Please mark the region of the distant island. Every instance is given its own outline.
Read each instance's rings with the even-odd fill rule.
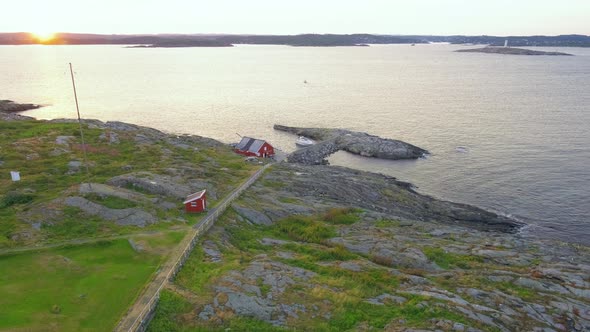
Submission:
[[[501,46],[507,41],[511,46],[524,47],[538,46],[543,47],[590,47],[590,36],[582,35],[536,36],[465,36],[461,35],[445,36],[421,35],[388,35],[359,33],[355,34],[309,34],[287,35],[242,35],[220,34],[144,34],[112,35],[69,33],[57,33],[51,40],[41,40],[30,33],[21,32],[17,33],[0,33],[0,45],[30,45],[34,44],[55,45],[140,45],[140,47],[180,47],[217,47],[243,44],[266,45],[313,46],[321,47],[332,46],[365,46],[371,44],[416,44],[439,43],[484,45]]]
[[[574,56],[571,54],[559,52],[550,52],[533,50],[518,48],[509,47],[505,47],[485,46],[487,47],[472,49],[465,49],[455,51],[457,52],[462,52],[485,53],[497,54],[516,55],[538,55],[561,56]]]
[[[169,48],[192,47],[231,47],[235,46],[230,43],[223,42],[215,40],[200,40],[178,41],[170,40],[172,41],[164,41],[152,44],[128,46],[128,48]]]
[[[141,48],[150,47],[223,47],[241,44],[268,45],[309,46],[325,47],[330,46],[368,46],[368,44],[407,44],[428,43],[428,41],[420,38],[401,36],[362,34],[316,34],[282,35],[209,35],[202,34],[186,35],[177,34],[139,35],[108,35],[92,34],[58,33],[52,40],[42,41],[28,33],[0,33],[0,45],[29,45],[33,44],[56,45],[137,45]]]

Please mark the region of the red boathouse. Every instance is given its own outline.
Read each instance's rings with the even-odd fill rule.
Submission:
[[[246,156],[267,157],[273,157],[275,153],[273,147],[267,142],[263,140],[256,139],[248,137],[243,137],[239,143],[235,147],[235,152]]]
[[[188,213],[196,213],[204,211],[206,208],[206,190],[203,190],[196,193],[189,195],[183,203],[185,206],[185,211]]]

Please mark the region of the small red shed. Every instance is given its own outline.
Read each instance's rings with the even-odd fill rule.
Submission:
[[[243,137],[239,143],[235,147],[235,152],[246,156],[267,157],[273,157],[275,153],[272,145],[265,141],[248,137]]]
[[[204,211],[206,208],[206,190],[203,190],[196,193],[189,195],[183,203],[185,206],[185,211],[188,213],[196,213]]]

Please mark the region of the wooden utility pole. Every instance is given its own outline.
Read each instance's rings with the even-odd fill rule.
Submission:
[[[79,107],[75,82],[73,70],[72,65],[72,63],[69,63],[69,65],[74,95],[78,121],[82,144],[83,155],[87,178],[89,182],[89,186],[91,186],[90,183],[90,176],[88,163],[87,156],[87,148],[85,142],[82,124]]]

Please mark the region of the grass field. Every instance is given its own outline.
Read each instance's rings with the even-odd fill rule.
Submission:
[[[0,254],[5,249],[36,248],[26,253],[0,255],[0,331],[111,331],[172,249],[181,241],[188,226],[196,223],[206,214],[186,215],[179,198],[132,188],[140,198],[129,200],[109,194],[84,194],[85,198],[110,209],[141,209],[154,216],[158,221],[143,228],[118,224],[64,203],[62,198],[79,195],[78,184],[85,182],[104,184],[113,177],[129,173],[142,172],[174,178],[176,183],[196,182],[210,190],[208,206],[213,207],[260,167],[248,164],[228,146],[203,139],[155,134],[150,130],[126,130],[104,129],[83,125],[90,173],[70,168],[69,162],[84,160],[78,124],[37,121],[0,121]],[[35,250],[38,246],[60,244],[73,240],[90,240],[110,237],[111,241],[53,249]],[[21,171],[21,181],[12,182],[9,175],[12,170]],[[105,133],[119,138],[114,143],[104,138]],[[70,136],[66,143],[59,143],[58,136]],[[133,247],[127,239],[112,240],[123,235],[132,239]],[[153,201],[167,202],[168,206],[158,205]],[[136,137],[144,137],[140,143]]]
[[[6,256],[0,256],[0,323],[0,330],[23,331],[110,331],[158,267],[167,253],[165,249],[179,242],[183,235],[181,231],[134,239],[136,243],[141,243],[145,250],[136,253],[127,240],[119,240],[31,253]]]

